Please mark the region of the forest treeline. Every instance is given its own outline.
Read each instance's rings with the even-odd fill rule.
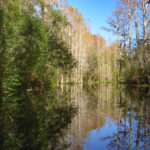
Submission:
[[[103,82],[109,81],[121,83],[140,84],[150,84],[150,38],[150,1],[146,0],[116,0],[116,6],[111,16],[107,19],[107,23],[110,27],[102,27],[102,29],[108,32],[112,32],[116,38],[115,42],[108,46],[106,42],[101,42],[98,40],[99,36],[97,35],[92,35],[92,39],[87,41],[90,41],[92,43],[89,50],[87,60],[88,64],[88,68],[84,75],[85,81],[99,81]]]
[[[107,22],[110,28],[101,27],[106,31],[111,32],[116,36],[116,40],[109,45],[102,36],[98,34],[96,35],[91,34],[88,21],[84,20],[83,16],[75,9],[67,5],[63,8],[65,12],[68,17],[69,22],[71,22],[71,26],[68,26],[67,32],[71,38],[71,42],[69,44],[71,48],[71,52],[78,62],[78,66],[74,71],[75,76],[72,75],[72,80],[76,82],[82,82],[86,83],[90,81],[111,82],[125,83],[146,84],[150,84],[150,58],[149,60],[150,52],[149,48],[150,26],[149,28],[150,22],[150,6],[149,1],[145,0],[116,0],[116,6],[112,14],[108,19]]]
[[[135,83],[150,84],[150,47],[149,49],[150,43],[150,14],[150,5],[148,0],[117,0],[116,8],[115,9],[111,16],[108,18],[107,22],[110,26],[110,28],[104,28],[105,30],[113,32],[117,37],[118,49],[118,56],[120,82],[133,83]]]
[[[150,83],[150,70],[149,66],[150,62],[149,55],[149,26],[150,22],[149,11],[149,3],[145,0],[118,0],[116,7],[111,17],[108,19],[109,29],[104,28],[105,30],[110,31],[117,35],[117,41],[109,45],[101,35],[94,35],[90,32],[89,21],[84,19],[81,13],[75,8],[69,6],[65,0],[12,0],[1,0],[0,3],[0,93],[6,93],[9,91],[15,91],[16,87],[28,89],[40,89],[53,86],[60,83],[67,83],[69,82],[80,83],[92,81],[101,81],[135,83]]]
[[[0,3],[0,84],[1,92],[4,93],[10,91],[12,92],[18,88],[27,89],[41,89],[46,87],[50,87],[56,85],[58,79],[60,74],[66,74],[76,65],[76,61],[70,52],[68,44],[63,39],[61,29],[62,31],[62,26],[66,27],[69,23],[64,15],[58,10],[54,8],[55,4],[49,5],[41,1],[27,0],[29,1],[21,0],[9,0],[5,1],[1,0]]]
[[[107,48],[105,39],[99,35],[92,35],[87,21],[85,21],[81,13],[75,8],[68,5],[66,1],[54,1],[50,0],[46,1],[40,0],[30,0],[26,1],[22,0],[17,0],[13,1],[11,0],[5,1],[1,0],[0,3],[0,93],[14,92],[17,88],[30,90],[35,89],[42,89],[46,87],[54,87],[56,84],[69,82],[82,83],[83,81],[108,80],[115,80],[114,75],[117,71],[116,66],[117,53],[116,49],[117,45],[115,44]]]

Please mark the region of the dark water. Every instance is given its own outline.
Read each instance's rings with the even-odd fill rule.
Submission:
[[[76,113],[76,108],[69,104],[69,98],[62,93],[57,93],[56,91],[30,92],[20,91],[17,93],[15,92],[10,94],[6,94],[2,96],[0,102],[0,150],[46,150],[48,149],[53,150],[57,149],[61,150],[65,149],[70,146],[63,138],[67,133],[68,126],[71,124],[72,120]]]
[[[61,87],[58,91],[28,92],[19,92],[16,94],[6,94],[1,96],[0,107],[0,149],[5,150],[110,150],[124,150],[133,149],[150,150],[150,89],[146,88],[131,88],[123,86],[121,87],[108,84],[110,85],[97,85],[85,87],[83,89],[82,85]]]

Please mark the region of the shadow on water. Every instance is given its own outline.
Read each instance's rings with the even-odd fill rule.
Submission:
[[[65,137],[67,134],[67,130],[72,119],[76,113],[76,108],[69,104],[69,100],[66,100],[64,96],[61,95],[61,100],[56,92],[53,93],[45,91],[41,92],[26,92],[20,91],[16,94],[6,94],[1,96],[0,107],[0,149],[5,150],[42,150],[46,149],[53,150],[60,150],[67,149],[71,144],[65,141]]]

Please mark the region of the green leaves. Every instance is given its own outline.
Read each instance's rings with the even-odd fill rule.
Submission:
[[[5,10],[5,9],[0,10],[0,56],[0,81],[2,90],[10,91],[16,91],[17,88],[34,89],[39,89],[44,88],[50,86],[55,83],[56,85],[57,78],[61,73],[65,73],[70,72],[72,68],[76,66],[76,62],[71,53],[68,46],[64,41],[60,35],[61,24],[66,25],[68,24],[66,17],[62,15],[60,11],[56,10],[49,6],[49,11],[51,11],[53,21],[51,25],[47,25],[45,21],[41,18],[36,17],[35,12],[28,13],[32,6],[34,10],[34,2],[32,5],[29,0],[26,4],[26,6],[23,10],[22,5],[22,1],[20,1],[20,6],[17,5],[18,1],[13,1],[9,0],[5,5],[9,9]]]

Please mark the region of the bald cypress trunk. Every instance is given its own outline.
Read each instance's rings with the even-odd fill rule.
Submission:
[[[147,61],[146,58],[146,15],[147,11],[146,4],[146,0],[142,0],[142,11],[143,25],[143,52],[142,50],[143,56],[143,67],[146,68],[146,66],[147,62],[145,61]]]

